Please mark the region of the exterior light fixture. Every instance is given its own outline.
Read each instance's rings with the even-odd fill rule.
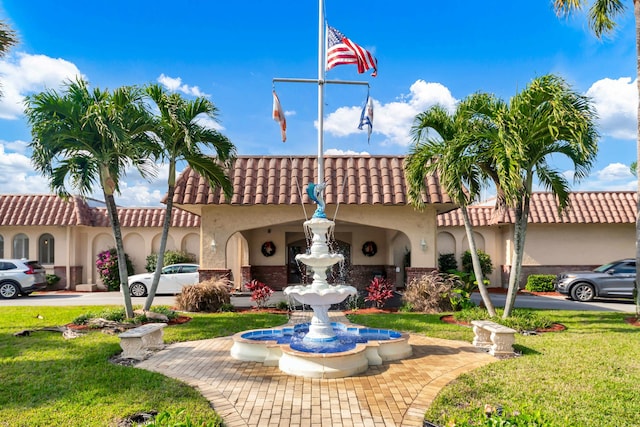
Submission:
[[[426,252],[427,248],[427,243],[425,239],[423,238],[422,237],[420,244],[420,245],[422,249],[422,250]]]
[[[212,253],[216,253],[217,251],[217,244],[215,240],[215,238],[213,238],[210,245]]]

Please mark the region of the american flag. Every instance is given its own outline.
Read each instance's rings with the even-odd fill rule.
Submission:
[[[372,76],[375,77],[377,74],[377,61],[369,51],[354,43],[346,37],[339,31],[333,27],[327,26],[327,65],[326,69],[329,70],[337,65],[350,64],[356,64],[358,68],[358,73],[363,73],[372,68],[373,70]]]

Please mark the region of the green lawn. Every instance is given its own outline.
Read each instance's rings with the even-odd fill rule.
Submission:
[[[465,420],[482,411],[485,405],[502,406],[506,410],[532,414],[538,412],[552,425],[567,427],[640,426],[640,359],[638,355],[640,344],[640,328],[629,325],[623,320],[631,314],[612,312],[591,312],[547,311],[546,316],[567,327],[566,331],[527,336],[516,335],[516,350],[522,352],[522,356],[497,362],[461,376],[442,391],[426,415],[426,419],[445,425],[452,420]],[[448,339],[473,340],[471,328],[439,324],[436,316],[413,314],[349,316],[353,322],[384,328],[390,327]]]
[[[637,350],[640,343],[640,329],[623,322],[629,314],[609,312],[545,312],[552,319],[567,326],[567,331],[529,336],[516,335],[516,348],[523,356],[497,362],[461,376],[444,389],[426,414],[428,420],[445,425],[453,419],[460,421],[474,416],[487,404],[528,413],[540,412],[549,425],[567,427],[640,426],[640,363]],[[67,324],[78,315],[101,309],[96,307],[3,307],[0,313],[0,426],[107,426],[135,413],[153,410],[176,412],[183,407],[192,419],[210,420],[216,417],[208,402],[194,390],[177,381],[143,370],[111,364],[109,358],[120,351],[117,337],[94,331],[78,339],[64,340],[58,332],[37,332],[28,337],[14,337],[13,333],[23,329]],[[242,330],[272,326],[284,323],[287,317],[281,315],[220,313],[216,314],[194,314],[191,323],[165,328],[165,341],[170,342],[200,339],[232,334]],[[399,313],[383,315],[353,315],[350,320],[364,325],[408,331],[441,338],[471,341],[473,333],[469,327],[441,323],[437,315]]]
[[[102,309],[99,307],[3,307],[0,313],[0,426],[103,426],[116,425],[119,420],[137,413],[150,410],[176,412],[183,407],[191,419],[212,420],[216,415],[208,403],[198,392],[180,382],[155,373],[110,363],[109,358],[121,350],[116,336],[94,331],[78,339],[64,340],[59,332],[34,332],[30,337],[16,337],[12,334],[23,329],[68,324],[78,315]],[[286,315],[220,313],[222,314],[195,314],[192,321],[182,325],[165,328],[165,342],[208,338],[230,334],[247,329],[278,325],[286,322]]]

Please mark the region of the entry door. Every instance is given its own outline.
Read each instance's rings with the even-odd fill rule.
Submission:
[[[306,273],[306,266],[301,263],[298,263],[295,258],[297,254],[302,254],[306,252],[306,240],[301,240],[292,243],[288,246],[287,267],[287,280],[288,284],[299,284],[303,283],[302,279]]]

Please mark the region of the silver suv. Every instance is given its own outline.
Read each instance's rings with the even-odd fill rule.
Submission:
[[[567,295],[572,299],[585,302],[590,301],[596,297],[621,298],[633,298],[634,284],[636,277],[636,259],[625,259],[605,264],[591,271],[569,271],[558,274],[554,284],[555,288],[559,293]]]
[[[7,299],[16,297],[20,294],[24,295],[28,295],[35,291],[46,288],[47,284],[46,279],[46,270],[36,261],[29,261],[25,259],[0,259],[0,297]]]

